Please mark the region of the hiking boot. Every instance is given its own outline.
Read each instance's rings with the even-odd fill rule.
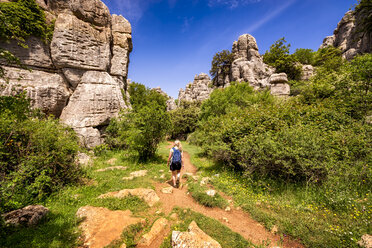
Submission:
[[[178,188],[180,183],[180,180],[178,179],[177,178],[176,185],[175,187]]]

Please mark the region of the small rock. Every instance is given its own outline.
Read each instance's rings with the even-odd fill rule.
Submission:
[[[145,170],[142,170],[138,171],[132,172],[131,171],[130,176],[137,177],[141,177],[147,175],[147,172],[149,171]]]
[[[154,175],[154,179],[157,179],[159,177],[155,176]]]
[[[165,171],[161,169],[161,170],[158,171],[161,173],[163,173]]]
[[[114,165],[117,161],[117,159],[116,158],[112,158],[108,160],[107,159],[106,163],[112,165]]]
[[[16,226],[23,225],[30,226],[38,224],[39,221],[48,213],[49,213],[49,209],[41,205],[30,205],[21,209],[15,210],[8,213],[2,215],[5,221],[5,223]]]
[[[171,219],[173,220],[177,220],[178,218],[178,217],[177,213],[172,213],[170,216]]]
[[[188,192],[185,194],[189,195],[191,193]]]
[[[127,168],[128,167],[118,166],[111,166],[113,167],[102,168],[104,169],[95,170],[98,172],[110,171],[115,170],[126,170]]]
[[[224,217],[223,216],[222,220],[227,223],[229,223],[229,222],[228,218]]]
[[[167,188],[163,188],[162,191],[161,189],[162,193],[167,194],[172,194],[173,192],[173,187],[165,187]]]
[[[368,234],[364,234],[361,238],[361,239],[358,243],[359,246],[366,248],[372,248],[372,236]]]
[[[121,179],[126,180],[132,180],[135,178],[132,176],[128,176],[130,177],[124,177]]]
[[[191,177],[196,181],[200,180],[199,179],[199,176],[196,175]]]
[[[228,203],[231,204],[234,202],[232,200],[228,200]]]
[[[126,244],[124,243],[119,247],[122,248],[127,248]]]
[[[227,212],[231,211],[231,208],[229,206],[225,208],[226,213]]]
[[[79,164],[85,167],[90,166],[92,164],[92,160],[90,156],[85,153],[81,153],[79,152],[77,156],[77,160]]]
[[[271,233],[276,234],[278,232],[278,228],[275,224],[271,229]]]
[[[211,189],[207,191],[206,190],[206,194],[213,197],[215,196],[216,192],[216,191]]]
[[[160,177],[160,179],[164,179],[165,177],[165,175],[163,173]]]
[[[220,175],[221,174],[217,174],[213,175],[213,177],[219,177]]]
[[[200,183],[200,185],[205,185],[210,181],[210,177],[203,177]]]
[[[157,211],[156,212],[157,216],[158,215],[162,213],[162,212],[163,211],[159,210]]]
[[[187,212],[186,208],[184,211],[183,209],[183,213],[187,213]]]
[[[172,246],[173,248],[190,247],[200,247],[217,248],[221,248],[221,246],[217,241],[213,239],[201,230],[193,220],[188,227],[188,232],[173,231],[171,240]]]
[[[139,242],[138,246],[136,247],[150,247],[153,241],[164,231],[168,224],[168,220],[164,218],[159,218],[161,219],[156,220],[148,233],[144,234]]]
[[[237,208],[236,206],[236,210],[240,211],[241,209],[242,211],[242,208],[238,206]]]

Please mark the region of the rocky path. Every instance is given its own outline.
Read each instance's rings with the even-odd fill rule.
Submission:
[[[162,192],[163,188],[169,187],[170,181],[162,183],[158,183],[155,185],[156,191],[159,196],[162,203],[161,207],[165,214],[169,214],[175,206],[184,208],[188,208],[214,219],[218,220],[235,232],[239,233],[241,235],[246,239],[258,245],[268,241],[270,241],[270,247],[278,247],[299,248],[304,246],[286,237],[283,241],[280,241],[280,236],[267,231],[261,224],[251,218],[249,214],[241,210],[231,206],[231,211],[226,211],[216,207],[214,208],[206,207],[197,203],[187,192],[186,179],[182,179],[181,181],[184,187],[176,189],[175,188],[171,194],[166,194]],[[186,152],[184,152],[184,159],[185,167],[181,172],[181,177],[185,172],[196,174],[197,168],[190,162],[190,155]],[[169,172],[169,177],[171,176]]]

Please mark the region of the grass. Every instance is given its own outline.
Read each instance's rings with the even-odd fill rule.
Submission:
[[[105,207],[112,210],[131,210],[135,216],[143,217],[146,219],[151,218],[146,211],[148,207],[143,200],[132,196],[122,199],[109,198],[105,199],[97,199],[98,196],[104,193],[121,190],[127,188],[153,188],[152,182],[155,176],[159,177],[162,173],[158,171],[162,169],[167,173],[166,160],[169,151],[164,143],[159,151],[159,156],[147,163],[137,163],[129,157],[127,153],[123,151],[109,151],[104,153],[95,159],[93,166],[85,169],[88,177],[86,185],[82,185],[67,187],[50,197],[45,201],[39,203],[50,209],[50,213],[40,224],[35,227],[23,228],[15,228],[7,227],[5,231],[7,235],[2,238],[0,236],[0,247],[8,248],[27,247],[49,248],[58,247],[77,247],[81,245],[79,239],[80,233],[78,227],[79,221],[74,215],[80,207],[88,205],[99,207]],[[118,170],[102,172],[96,172],[97,169],[113,166],[106,162],[112,158],[117,158],[115,165],[128,166],[127,170]],[[149,171],[147,176],[128,181],[122,180],[122,177],[128,176],[131,172],[144,169]]]
[[[223,209],[227,207],[228,205],[227,201],[223,198],[222,198],[220,194],[217,193],[213,196],[211,196],[206,193],[208,189],[207,187],[203,186],[200,185],[199,182],[192,182],[188,183],[188,190],[191,194],[192,197],[199,203],[207,207],[218,207]]]
[[[201,171],[202,175],[214,178],[211,182],[215,188],[233,197],[234,204],[241,207],[269,230],[276,224],[281,235],[289,235],[300,240],[307,247],[358,247],[357,242],[363,234],[371,234],[371,225],[372,208],[370,190],[362,196],[355,194],[354,196],[342,191],[338,192],[331,186],[325,187],[288,184],[283,184],[278,181],[266,180],[261,178],[255,179],[250,178],[217,164],[201,155],[201,148],[184,143],[184,149],[190,153],[192,163]],[[219,173],[218,177],[212,176]]]
[[[172,225],[171,228],[172,231],[180,231],[185,232],[192,221],[195,221],[200,229],[201,229],[208,235],[220,243],[223,248],[229,248],[233,247],[236,248],[257,247],[248,241],[244,239],[241,235],[232,231],[218,221],[205,216],[201,214],[188,209],[178,208],[179,207],[173,209],[173,212],[177,214],[180,221]],[[171,232],[168,237],[162,242],[161,248],[171,248]]]

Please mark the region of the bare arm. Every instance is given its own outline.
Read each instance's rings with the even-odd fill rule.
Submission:
[[[168,167],[172,156],[172,152],[170,152],[167,163],[167,165]]]

